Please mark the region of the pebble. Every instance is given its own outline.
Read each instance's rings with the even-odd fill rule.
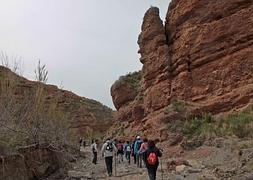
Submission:
[[[176,166],[176,172],[180,173],[184,171],[186,167],[185,165],[179,165],[181,166]]]

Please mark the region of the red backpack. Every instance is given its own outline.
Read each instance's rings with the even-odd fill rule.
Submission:
[[[156,165],[158,160],[158,158],[155,152],[151,152],[148,156],[147,159],[147,163],[150,165]]]

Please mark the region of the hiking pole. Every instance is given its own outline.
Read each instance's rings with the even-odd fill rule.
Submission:
[[[162,157],[160,158],[161,162],[161,167],[162,179],[163,180],[163,174],[164,176],[163,171],[163,166],[162,168],[163,162]],[[159,149],[162,153],[163,153],[163,149]]]
[[[161,157],[161,167],[162,179],[163,180],[163,173],[162,162],[163,162]]]
[[[115,176],[117,176],[117,171],[116,167],[117,159],[116,153],[114,153],[115,156],[114,160],[115,158],[115,164],[114,162],[115,166]]]

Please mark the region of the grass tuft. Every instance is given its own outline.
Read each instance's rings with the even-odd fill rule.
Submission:
[[[203,114],[202,116],[193,118],[194,119],[180,121],[176,121],[172,122],[168,125],[168,129],[173,132],[177,132],[182,134],[189,138],[198,137],[202,137],[206,138],[213,137],[236,136],[239,138],[248,138],[246,137],[252,138],[253,136],[253,106],[250,106],[249,108],[242,112],[228,115],[227,117],[219,118],[215,118],[210,114]]]

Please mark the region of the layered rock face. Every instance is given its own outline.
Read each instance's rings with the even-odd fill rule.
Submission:
[[[163,130],[164,124],[168,118],[163,111],[174,101],[182,101],[194,104],[195,108],[195,113],[209,112],[213,114],[219,114],[234,111],[238,111],[250,104],[253,98],[253,1],[249,0],[229,0],[225,1],[193,0],[189,1],[179,0],[173,0],[168,9],[165,26],[160,18],[158,8],[152,7],[145,14],[140,35],[138,41],[141,56],[140,60],[143,65],[142,71],[141,88],[139,91],[143,98],[137,101],[135,97],[126,104],[118,105],[116,101],[113,101],[118,110],[118,120],[134,121],[130,124],[126,123],[125,128],[131,128],[136,129],[136,132],[144,132],[147,128],[163,137]],[[142,110],[143,116],[134,116],[134,109],[136,109],[136,103]],[[112,88],[112,93],[121,96],[121,91]]]
[[[210,1],[205,0],[201,1],[196,0],[186,1],[173,1],[169,8],[166,19],[166,34],[170,48],[170,55],[172,80],[171,84],[172,88],[172,96],[181,99],[188,101],[192,101],[200,103],[213,113],[217,113],[229,111],[232,109],[243,107],[248,104],[253,95],[253,15],[253,2],[249,0]]]
[[[12,101],[23,105],[27,102],[31,102],[31,98],[33,98],[39,94],[44,99],[41,103],[45,112],[52,108],[62,113],[62,115],[68,118],[69,127],[80,136],[92,135],[104,134],[107,129],[112,125],[113,121],[113,111],[109,108],[94,100],[83,97],[78,96],[71,92],[65,90],[59,89],[56,86],[43,84],[38,82],[30,81],[22,77],[15,74],[8,69],[4,67],[0,66],[0,95],[2,95],[6,87],[11,89],[7,89],[8,95],[13,96]],[[41,91],[38,91],[38,86],[41,86]]]

